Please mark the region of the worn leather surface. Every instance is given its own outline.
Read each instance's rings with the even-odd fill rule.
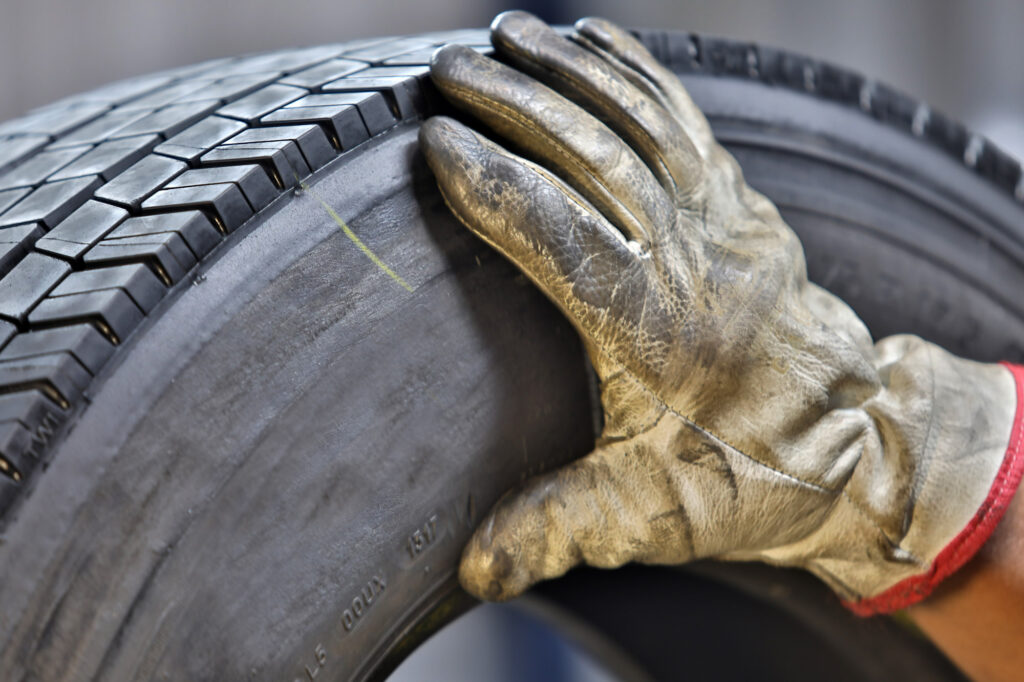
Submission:
[[[434,57],[431,76],[441,92],[488,136],[448,117],[433,117],[422,126],[420,142],[449,207],[465,225],[521,268],[563,311],[580,333],[601,383],[605,428],[592,454],[556,472],[532,480],[500,501],[477,531],[463,556],[459,577],[467,590],[485,599],[509,599],[539,580],[558,576],[580,562],[609,568],[631,561],[672,565],[696,558],[753,559],[809,569],[847,599],[869,597],[928,568],[939,551],[966,525],[985,498],[1006,449],[1015,409],[1015,383],[1005,368],[962,360],[912,335],[875,341],[844,302],[808,281],[802,247],[770,201],[747,186],[738,165],[722,147],[676,77],[656,62],[632,36],[604,20],[584,19],[568,40],[529,14],[512,12],[498,16],[491,29],[500,62],[459,46],[444,47]]]

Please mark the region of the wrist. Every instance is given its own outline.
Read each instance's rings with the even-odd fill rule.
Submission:
[[[904,575],[887,587],[863,598],[846,600],[846,605],[860,616],[889,612],[905,608],[922,600],[981,551],[1000,523],[1020,483],[1024,465],[1024,427],[1022,391],[1024,384],[1024,368],[1006,365],[1013,382],[1009,390],[993,377],[990,383],[972,384],[987,400],[971,401],[970,395],[946,397],[943,406],[942,389],[938,391],[937,410],[946,410],[958,400],[969,405],[960,414],[970,414],[972,408],[980,406],[986,428],[967,428],[959,423],[964,442],[958,447],[945,443],[946,449],[925,459],[925,472],[915,496],[907,533],[900,543],[901,547],[917,547],[914,555],[927,559],[926,565],[904,569]],[[996,456],[990,455],[992,437],[1005,445]]]
[[[923,632],[973,679],[991,681],[1017,680],[1024,665],[1024,649],[1020,648],[1021,625],[1024,621],[1024,496],[1018,490],[1005,515],[987,543],[963,569],[940,586],[930,597],[908,609],[906,613]]]

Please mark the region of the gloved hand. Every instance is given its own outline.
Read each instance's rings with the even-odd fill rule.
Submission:
[[[460,46],[446,46],[433,57],[432,80],[450,101],[488,126],[515,154],[451,118],[433,117],[422,126],[420,141],[446,201],[459,220],[522,269],[576,325],[601,382],[604,430],[593,453],[504,497],[482,523],[464,553],[459,575],[465,589],[485,599],[507,599],[580,563],[611,568],[630,561],[671,565],[702,557],[762,561],[810,569],[862,612],[900,607],[920,597],[968,558],[994,527],[1020,479],[1019,428],[1010,444],[1018,403],[1015,376],[1005,367],[962,360],[912,335],[873,341],[864,325],[841,300],[807,281],[802,246],[770,201],[747,186],[735,161],[714,139],[706,121],[676,78],[627,33],[603,20],[583,19],[568,40],[529,14],[511,11],[494,20],[491,36],[499,56],[515,69]]]

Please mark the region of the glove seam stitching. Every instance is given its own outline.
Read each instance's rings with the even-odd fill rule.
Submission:
[[[668,412],[684,422],[730,448],[749,460],[773,472],[778,475],[819,492],[835,495],[843,493],[843,489],[830,489],[812,482],[804,480],[796,476],[783,471],[745,452],[710,430],[702,426],[689,417],[676,410],[642,382],[634,373],[627,368],[623,368],[624,373]]]
[[[635,432],[622,435],[602,436],[603,444],[608,445],[628,441],[645,434],[649,432],[658,426],[668,411],[666,406],[659,402],[660,408],[658,415],[648,423]]]
[[[894,542],[874,519],[860,506],[858,502],[845,488],[831,489],[824,487],[783,471],[747,453],[713,432],[697,423],[692,419],[676,410],[642,382],[632,371],[623,367],[622,372],[634,381],[669,413],[691,426],[720,442],[754,463],[786,479],[793,481],[818,492],[839,496],[846,499],[854,510],[889,543],[894,546],[899,547],[899,543]],[[907,554],[919,565],[922,561],[914,554],[908,551]]]

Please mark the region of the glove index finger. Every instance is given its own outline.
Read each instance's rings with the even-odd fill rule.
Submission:
[[[420,129],[420,143],[447,204],[461,222],[514,263],[546,293],[585,336],[594,336],[598,326],[631,321],[635,301],[622,294],[632,288],[632,294],[646,285],[648,259],[576,192],[545,169],[513,155],[454,119],[440,116],[427,120]]]

